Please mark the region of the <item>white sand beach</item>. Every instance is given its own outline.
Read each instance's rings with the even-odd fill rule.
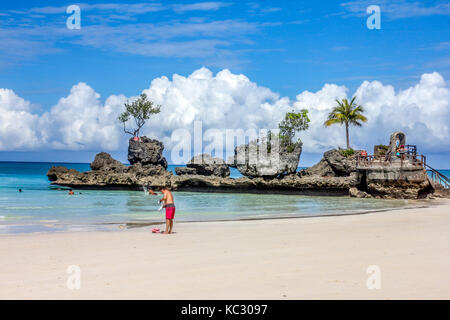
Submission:
[[[442,204],[425,208],[405,209],[361,215],[249,221],[189,223],[175,223],[173,235],[152,234],[149,227],[108,232],[88,232],[41,234],[5,235],[0,237],[0,299],[433,299],[450,299],[450,200],[440,200]],[[68,289],[66,283],[69,276],[66,271],[71,264],[81,268],[81,289]],[[379,266],[381,273],[381,288],[369,290],[366,283],[369,276],[366,272],[369,265]]]

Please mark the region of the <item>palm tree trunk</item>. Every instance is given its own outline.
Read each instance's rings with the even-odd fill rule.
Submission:
[[[348,122],[345,123],[346,127],[346,137],[347,149],[350,149],[349,134],[349,126]]]

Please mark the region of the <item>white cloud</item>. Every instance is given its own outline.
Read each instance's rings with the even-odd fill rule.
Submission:
[[[142,91],[158,104],[162,104],[162,112],[149,121],[141,132],[164,141],[168,150],[173,146],[169,139],[174,130],[183,128],[193,132],[193,120],[202,120],[204,131],[210,128],[227,129],[274,129],[286,111],[305,108],[310,110],[311,125],[309,131],[301,134],[304,145],[304,152],[322,152],[330,148],[345,145],[345,129],[341,126],[324,127],[323,122],[338,98],[350,97],[347,87],[327,83],[317,92],[303,91],[293,101],[255,83],[242,74],[234,74],[226,69],[214,75],[209,69],[201,68],[186,77],[174,74],[172,78],[160,77],[153,80],[148,88]],[[49,111],[41,115],[32,112],[30,103],[19,97],[10,89],[0,89],[0,150],[35,149],[96,150],[125,150],[127,137],[116,119],[128,97],[121,95],[112,95],[102,104],[99,94],[85,83],[79,83],[72,88],[68,96],[60,99]],[[390,134],[397,129],[407,133],[407,143],[417,144],[421,152],[433,151],[450,152],[450,136],[449,132],[450,114],[450,92],[442,76],[437,72],[423,75],[415,86],[399,91],[378,81],[364,81],[356,91],[358,102],[364,106],[369,120],[362,128],[350,127],[350,139],[353,147],[371,149],[374,144],[387,143]]]
[[[294,105],[297,110],[302,109],[308,109],[311,121],[309,130],[304,134],[302,134],[302,140],[304,143],[304,151],[318,152],[335,147],[338,145],[344,145],[345,141],[345,137],[342,133],[344,132],[338,128],[324,128],[323,124],[330,110],[335,104],[335,100],[346,97],[347,89],[346,87],[333,84],[325,84],[322,89],[315,93],[307,91],[302,92],[301,94],[297,95]]]
[[[450,15],[450,4],[444,2],[427,5],[422,4],[417,1],[397,0],[399,1],[379,0],[376,4],[371,0],[359,0],[342,3],[341,6],[348,11],[350,15],[354,15],[361,16],[366,15],[366,10],[368,6],[375,4],[380,6],[382,14],[386,14],[391,19],[398,19],[414,17],[438,15]]]
[[[98,148],[109,150],[115,150],[119,148],[120,128],[117,122],[117,117],[122,108],[123,104],[126,100],[126,96],[110,96],[102,106],[99,100],[100,96],[90,87],[84,83],[80,83],[72,87],[69,96],[60,99],[56,105],[49,112],[44,114],[42,118],[45,122],[46,126],[42,129],[48,137],[50,146],[57,149],[68,149],[72,150],[85,149],[90,150]]]
[[[398,129],[405,132],[407,136],[407,143],[416,144],[421,151],[432,150],[438,150],[444,152],[450,152],[450,135],[449,131],[450,115],[450,93],[442,76],[438,72],[423,74],[418,84],[413,87],[396,92],[392,86],[383,84],[378,81],[364,81],[356,91],[357,102],[365,107],[368,120],[361,128],[350,127],[350,139],[353,147],[371,149],[374,144],[387,144],[390,134]],[[345,135],[344,128],[339,126],[324,128],[321,124],[325,121],[328,112],[335,104],[334,99],[346,96],[347,88],[334,85],[325,85],[321,90],[315,93],[305,92],[297,96],[296,107],[309,107],[312,120],[311,128],[305,138],[305,149],[312,151],[320,151],[338,145],[345,148]]]
[[[172,5],[153,2],[153,3],[144,3],[136,3],[132,4],[122,3],[102,3],[92,4],[82,3],[78,4],[83,11],[92,11],[119,12],[119,13],[132,15],[145,14],[151,12],[156,12],[173,9],[176,13],[183,13],[187,11],[216,11],[223,7],[226,7],[232,5],[232,3],[218,2],[200,2],[188,4],[176,4]],[[58,14],[66,12],[67,6],[47,6],[43,7],[37,7],[27,10],[26,12],[46,14]]]
[[[0,89],[0,150],[13,150],[28,149],[40,144],[40,141],[38,131],[38,125],[39,117],[30,113],[31,106],[30,102],[26,101],[18,96],[10,89]]]
[[[232,3],[218,2],[197,2],[199,3],[185,4],[177,4],[173,6],[174,11],[178,13],[183,13],[187,11],[216,11],[223,7],[226,7],[232,5]]]
[[[442,76],[438,72],[422,75],[418,84],[395,94],[394,88],[390,86],[383,86],[379,81],[363,82],[356,92],[362,104],[366,106],[369,119],[367,129],[358,133],[360,141],[373,141],[369,134],[375,134],[377,130],[393,130],[390,128],[399,128],[407,134],[407,142],[418,145],[422,149],[432,149],[444,152],[450,151],[450,136],[449,132],[450,114],[450,93]]]
[[[170,149],[178,142],[169,140],[173,131],[177,129],[187,129],[193,137],[193,121],[198,120],[202,121],[203,132],[209,129],[228,129],[246,129],[275,128],[281,114],[289,110],[289,99],[280,97],[269,89],[257,85],[241,74],[233,74],[227,69],[223,70],[215,75],[205,67],[197,70],[187,77],[176,75],[170,80],[166,77],[154,79],[151,84],[144,92],[157,103],[163,106],[162,112],[149,122],[143,130],[150,135],[163,138],[166,148]],[[204,147],[209,143],[204,142]]]

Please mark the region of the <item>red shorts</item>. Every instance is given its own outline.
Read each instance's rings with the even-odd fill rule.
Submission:
[[[174,219],[175,211],[175,207],[173,206],[169,207],[166,207],[165,209],[166,215],[166,219]]]

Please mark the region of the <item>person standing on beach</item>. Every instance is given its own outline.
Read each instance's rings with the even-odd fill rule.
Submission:
[[[166,229],[164,233],[165,234],[170,234],[172,233],[174,214],[175,216],[175,208],[173,196],[171,192],[165,187],[162,187],[160,191],[162,192],[163,196],[164,197],[159,200],[160,203],[163,202],[166,213]]]

